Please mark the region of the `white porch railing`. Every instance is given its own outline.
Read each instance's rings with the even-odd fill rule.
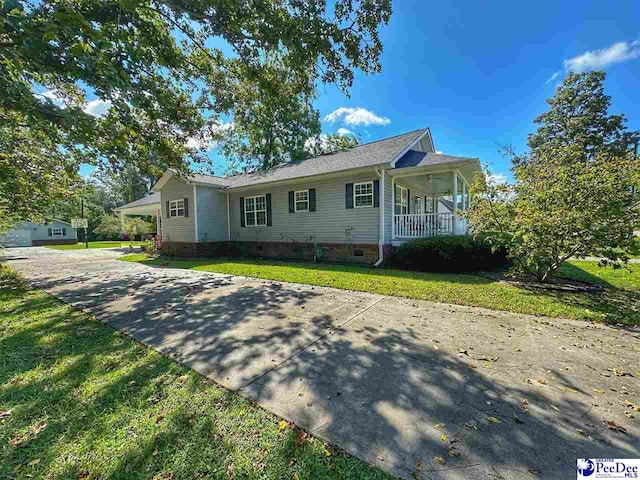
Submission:
[[[393,238],[416,238],[443,235],[450,235],[454,234],[454,222],[456,222],[455,229],[455,233],[464,233],[466,230],[466,223],[463,219],[457,218],[453,213],[442,213],[434,214],[410,214],[394,215],[394,223]]]

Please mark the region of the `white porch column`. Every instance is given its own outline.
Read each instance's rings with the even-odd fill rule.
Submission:
[[[395,177],[392,177],[392,206],[391,210],[392,214],[392,239],[396,239],[396,224],[395,211],[396,201],[395,194],[396,196],[395,183]]]
[[[453,207],[452,230],[452,234],[456,235],[457,225],[457,217],[455,213],[457,208],[457,172],[453,170],[453,194],[452,198],[453,202]]]
[[[121,234],[123,235],[127,233],[126,230],[125,219],[125,215],[123,211],[121,209],[120,213],[121,229]]]
[[[161,221],[160,216],[161,212],[158,208],[158,210],[156,210],[156,238],[162,238],[161,229]]]

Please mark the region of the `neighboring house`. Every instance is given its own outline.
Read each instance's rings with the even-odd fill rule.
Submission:
[[[453,212],[465,210],[470,203],[468,186],[474,174],[481,171],[479,160],[435,153],[430,129],[423,129],[341,151],[279,166],[269,171],[238,175],[225,178],[195,174],[183,179],[169,169],[153,187],[154,195],[119,208],[120,214],[153,214],[157,216],[162,239],[162,251],[168,254],[192,256],[235,254],[270,257],[322,257],[327,260],[369,263],[380,263],[393,246],[413,238],[437,235],[467,233],[466,221]]]
[[[15,226],[0,238],[0,245],[7,247],[18,247],[63,244],[73,244],[77,243],[77,232],[69,223],[58,220],[52,220],[50,223],[44,224],[28,221],[22,223]]]

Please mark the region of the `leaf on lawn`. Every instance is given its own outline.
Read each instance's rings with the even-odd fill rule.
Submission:
[[[36,458],[28,462],[29,467],[30,466],[34,466],[39,464],[41,460],[40,458]]]
[[[301,446],[305,444],[308,440],[308,435],[305,431],[299,430],[295,442],[296,446]]]
[[[79,473],[77,479],[79,480],[83,480],[89,478],[89,472],[85,470]]]
[[[47,421],[42,421],[38,423],[29,427],[29,430],[34,434],[32,435],[37,436],[47,427],[48,423]]]
[[[294,472],[292,479],[295,480],[299,480],[299,476],[298,476],[297,472]]]
[[[155,421],[156,425],[160,424],[164,418],[162,415],[159,415],[160,416],[156,417],[156,420]]]
[[[278,425],[279,425],[279,430],[282,431],[287,427],[288,423],[286,420],[281,420]]]
[[[11,415],[12,411],[11,408],[10,410],[4,411],[5,410],[0,410],[0,419],[9,417]]]
[[[433,458],[436,463],[442,464],[445,464],[445,459],[441,456],[437,456]]]
[[[446,442],[448,439],[448,435],[446,434],[442,434],[440,438],[442,442]]]
[[[487,417],[487,420],[491,423],[497,423],[495,424],[501,423],[501,420],[493,416],[489,416],[491,417]]]
[[[625,434],[627,433],[626,429],[622,426],[618,424],[613,421],[610,421],[605,419],[604,421],[603,419],[603,424],[611,430],[619,432]]]
[[[438,429],[444,428],[447,425],[443,423],[439,423],[432,426],[435,428]]]
[[[175,475],[171,472],[162,472],[164,473],[157,474],[152,477],[152,480],[173,480],[174,476]]]
[[[332,454],[332,453],[326,446],[324,447],[323,448],[323,454],[327,457],[331,456]]]

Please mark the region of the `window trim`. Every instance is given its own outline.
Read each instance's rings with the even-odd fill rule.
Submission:
[[[248,197],[244,197],[244,218],[246,227],[264,227],[268,226],[268,218],[266,194],[257,195]],[[257,212],[264,212],[265,224],[257,224]],[[257,203],[255,199],[264,198],[264,209],[258,210],[256,207]],[[254,210],[251,212],[247,212],[247,201],[253,199],[254,203]],[[248,219],[247,214],[250,213],[254,213],[255,224],[252,225],[248,223]]]
[[[409,214],[409,201],[408,188],[398,184],[394,185],[398,190],[399,195],[395,195],[394,215],[404,215]],[[395,213],[396,208],[398,205],[400,208],[400,213]],[[404,201],[405,199],[405,204],[403,204],[403,191],[405,196]],[[403,208],[406,208],[406,213],[403,213]],[[399,199],[399,204],[398,202]]]
[[[309,212],[310,210],[310,200],[309,189],[304,190],[294,191],[294,211],[295,213],[302,212]],[[298,209],[298,203],[297,194],[299,193],[306,193],[306,200],[302,201],[302,200],[299,202],[305,202],[306,204],[306,209]]]
[[[185,212],[184,199],[178,199],[174,200],[170,200],[169,203],[169,218],[178,218],[185,217]],[[178,202],[182,202],[182,207],[178,207]],[[179,214],[180,210],[182,210],[182,215]],[[175,215],[171,214],[175,211]]]
[[[59,227],[52,227],[52,236],[64,236],[63,228]],[[56,231],[59,231],[59,233],[56,233]]]
[[[359,182],[353,184],[353,204],[354,208],[369,208],[374,207],[375,200],[374,195],[374,181],[367,181],[365,182]],[[357,187],[363,185],[371,185],[371,193],[363,194],[357,194]],[[359,197],[371,197],[371,205],[357,205],[356,199]]]

